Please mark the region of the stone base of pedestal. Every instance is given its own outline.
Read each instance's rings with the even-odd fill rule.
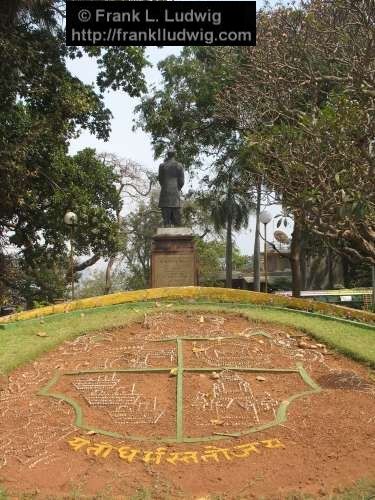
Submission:
[[[174,286],[192,286],[197,285],[197,263],[195,246],[191,229],[182,227],[180,228],[173,227],[171,228],[159,228],[156,234],[153,238],[151,260],[151,288]]]

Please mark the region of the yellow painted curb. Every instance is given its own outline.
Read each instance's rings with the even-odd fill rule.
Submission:
[[[375,323],[375,314],[370,312],[356,310],[310,300],[242,290],[212,287],[170,287],[121,292],[107,295],[88,298],[49,306],[17,313],[0,318],[0,323],[7,323],[22,320],[37,318],[58,313],[65,313],[77,310],[141,301],[168,299],[207,299],[222,302],[245,303],[256,305],[268,305],[318,313],[369,323]]]

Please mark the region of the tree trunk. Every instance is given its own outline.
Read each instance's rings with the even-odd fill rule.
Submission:
[[[111,273],[113,265],[114,265],[116,256],[111,256],[109,259],[106,270],[106,274],[105,279],[106,279],[104,293],[105,295],[109,293],[112,287]]]
[[[105,286],[104,294],[109,294],[110,291],[112,287],[112,283],[111,276],[112,268],[115,262],[116,258],[116,253],[109,258],[109,259],[106,270],[106,274],[105,279],[106,279]],[[118,232],[121,224],[121,214],[119,208],[116,212],[117,226],[117,230]],[[124,187],[124,184],[121,184],[118,193],[120,197]]]
[[[232,201],[229,195],[227,200],[229,201],[228,206],[227,224],[226,239],[226,288],[232,288],[232,217]]]
[[[98,254],[96,254],[91,257],[85,261],[79,264],[76,263],[73,267],[73,276],[78,272],[82,271],[87,268],[95,264],[99,260],[101,256]],[[66,279],[70,281],[72,279],[72,275],[71,268],[67,271],[66,275]]]
[[[334,266],[333,260],[333,256],[332,249],[329,247],[328,246],[327,253],[328,275],[328,289],[331,290],[333,289],[334,285],[334,277],[333,264]]]
[[[346,256],[341,256],[343,269],[343,283],[345,288],[349,288],[351,285],[351,279],[349,262]]]
[[[254,291],[260,291],[260,220],[261,198],[261,182],[257,186],[256,211],[256,220],[255,235],[254,246],[253,269],[253,278],[254,282],[253,287]]]
[[[307,286],[307,269],[308,253],[306,247],[306,233],[303,231],[301,235],[300,252],[300,263],[301,277],[301,281],[300,285],[302,290],[306,290]]]
[[[0,251],[0,305],[3,304],[4,299],[6,292],[6,281],[7,283],[6,276],[6,267],[5,258],[4,254]]]
[[[295,221],[294,225],[294,229],[292,235],[291,247],[290,258],[292,274],[292,293],[293,297],[300,297],[301,285],[301,268],[300,264],[301,244],[301,227],[298,221]]]
[[[301,279],[301,286],[304,291],[307,287],[307,257],[306,252],[305,245],[302,245],[301,253],[300,258]]]
[[[3,0],[0,4],[0,25],[9,26],[14,25],[18,14],[22,7],[22,2],[19,0]]]

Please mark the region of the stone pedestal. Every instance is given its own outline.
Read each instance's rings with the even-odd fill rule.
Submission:
[[[197,267],[196,252],[191,228],[173,227],[171,228],[159,228],[156,234],[153,238],[152,246],[151,265],[151,288],[174,286],[190,286],[197,285]]]

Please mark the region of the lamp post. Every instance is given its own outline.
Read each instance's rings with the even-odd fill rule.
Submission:
[[[272,216],[271,213],[266,210],[265,210],[260,213],[259,218],[261,223],[264,224],[264,263],[265,285],[265,293],[267,293],[268,289],[268,274],[267,253],[267,224],[272,220]]]
[[[73,248],[73,234],[74,224],[77,222],[78,218],[76,214],[74,212],[68,211],[64,216],[64,223],[70,226],[70,266],[71,278],[72,296],[72,300],[74,300],[74,264],[73,255],[74,257]]]

